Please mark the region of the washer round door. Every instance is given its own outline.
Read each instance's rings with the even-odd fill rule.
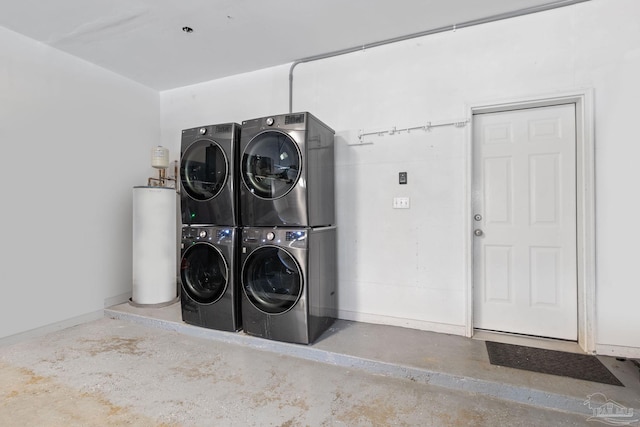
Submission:
[[[196,243],[187,249],[183,255],[181,265],[181,278],[184,289],[187,295],[197,302],[203,304],[209,304],[214,303],[222,297],[227,289],[229,276],[227,263],[220,251],[212,245],[205,243]]]
[[[249,141],[242,155],[242,179],[249,191],[258,197],[266,199],[276,199],[284,196],[295,186],[300,176],[302,162],[297,143],[287,134],[277,131],[266,131],[257,135]]]
[[[263,246],[252,252],[247,258],[244,264],[242,275],[243,290],[250,303],[257,309],[268,314],[282,314],[294,307],[302,295],[303,287],[303,277],[299,266],[292,255],[284,249],[273,246]]]
[[[206,139],[202,139],[196,141],[189,146],[182,155],[180,170],[182,189],[192,198],[199,201],[206,201],[215,198],[223,189],[226,182],[229,171],[229,163],[226,155],[223,149],[214,141]]]

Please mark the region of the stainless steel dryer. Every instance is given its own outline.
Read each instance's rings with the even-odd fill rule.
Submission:
[[[240,200],[242,208],[241,217],[242,224],[248,226],[296,226],[313,227],[334,225],[334,131],[308,112],[272,116],[244,121],[242,125],[242,132],[240,144],[241,158],[241,171]]]
[[[241,276],[242,296],[241,305],[244,331],[248,334],[274,340],[294,343],[309,344],[316,340],[331,324],[336,316],[337,301],[336,288],[337,275],[336,268],[336,227],[309,228],[245,227],[242,232],[241,254],[242,266]]]
[[[187,226],[182,228],[182,243],[180,275],[182,290],[181,300],[182,318],[186,323],[208,328],[229,331],[238,331],[241,327],[241,319],[239,289],[236,272],[237,268],[239,229],[234,227],[191,227]]]
[[[183,225],[215,225],[234,226],[239,225],[238,200],[238,174],[235,169],[238,148],[240,127],[235,123],[227,123],[182,130],[180,171],[181,187],[181,217]]]

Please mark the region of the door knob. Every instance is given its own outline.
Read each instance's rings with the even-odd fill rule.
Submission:
[[[483,235],[483,231],[481,229],[478,229],[474,230],[474,235],[477,236],[481,236]]]

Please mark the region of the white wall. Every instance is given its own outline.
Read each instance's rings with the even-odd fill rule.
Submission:
[[[0,338],[97,312],[103,308],[106,300],[114,302],[132,291],[132,186],[145,184],[150,172],[151,148],[159,143],[159,93],[0,27],[0,119],[2,203],[0,214],[1,254],[0,272],[2,292],[0,300]]]
[[[462,118],[470,105],[593,87],[596,111],[597,341],[603,353],[611,346],[640,348],[640,288],[635,267],[640,228],[631,226],[638,206],[634,184],[640,182],[640,169],[634,166],[640,156],[637,132],[637,103],[640,98],[640,3],[635,0],[594,0],[578,5],[403,42],[298,66],[294,74],[294,111],[311,111],[338,132],[336,155],[340,311],[342,317],[463,334],[465,319],[465,223],[465,147],[468,129],[442,128],[426,133],[368,138],[374,145],[352,146],[358,129],[373,130],[421,125],[431,121]],[[279,67],[161,93],[163,145],[179,149],[179,130],[202,124],[243,120],[287,111],[288,67]],[[410,210],[392,210],[391,201],[396,196],[411,197]],[[397,182],[399,171],[407,171],[409,184],[401,187]]]
[[[288,108],[287,75],[290,65],[284,65],[257,72],[238,75],[227,78],[171,90],[161,93],[162,137],[163,144],[179,157],[181,130],[211,124],[219,124],[233,122],[240,123],[244,120],[261,117],[271,114],[286,113]]]

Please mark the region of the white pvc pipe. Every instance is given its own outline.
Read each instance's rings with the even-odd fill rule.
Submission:
[[[337,56],[355,52],[393,43],[434,34],[473,26],[525,15],[585,2],[591,0],[556,0],[548,3],[505,13],[455,24],[448,25],[438,28],[432,29],[375,42],[331,52],[304,58],[294,61],[291,66],[289,72],[289,112],[293,113],[293,73],[295,68],[298,64],[310,62]]]

